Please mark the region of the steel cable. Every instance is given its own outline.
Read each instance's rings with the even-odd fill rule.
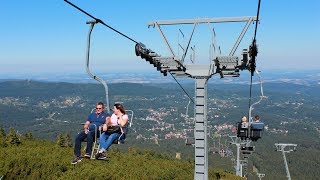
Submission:
[[[130,40],[136,43],[138,43],[138,42],[124,34],[110,26],[106,24],[101,20],[93,16],[80,8],[67,0],[63,0],[66,2],[77,9],[90,17],[94,19],[99,23],[100,23],[104,25],[110,29],[125,37]]]

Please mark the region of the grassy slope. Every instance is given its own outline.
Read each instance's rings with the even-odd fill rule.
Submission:
[[[102,161],[85,159],[76,165],[71,165],[70,162],[72,159],[73,149],[68,147],[59,147],[53,142],[42,140],[24,140],[22,144],[17,146],[0,147],[0,176],[4,174],[4,179],[90,179],[193,179],[193,163],[171,159],[163,155],[154,153],[153,151],[142,151],[138,149],[129,148],[128,153],[121,153],[115,148],[109,152],[110,158]],[[216,179],[219,177],[222,179],[242,179],[221,170],[215,170],[209,169],[209,179]]]

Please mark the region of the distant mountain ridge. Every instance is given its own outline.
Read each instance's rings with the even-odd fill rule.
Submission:
[[[289,83],[305,85],[320,85],[320,71],[312,70],[314,71],[278,71],[269,71],[265,71],[260,73],[263,81],[268,82]],[[175,82],[173,78],[169,76],[165,77],[160,73],[156,71],[152,71],[148,72],[127,72],[123,73],[119,72],[115,73],[108,73],[100,72],[95,74],[105,80],[108,83],[122,83],[126,82],[131,83],[166,83]],[[19,80],[28,80],[46,82],[58,82],[81,83],[98,83],[98,82],[89,77],[86,73],[74,73],[52,74],[35,74],[31,75],[17,74],[0,74],[0,82],[6,81]],[[230,78],[220,79],[220,75],[215,75],[209,80],[220,84],[226,83],[247,84],[250,82],[249,73],[246,71],[242,71],[239,78]],[[184,83],[188,83],[193,82],[190,78],[178,78],[179,82]],[[253,81],[259,82],[256,74]]]

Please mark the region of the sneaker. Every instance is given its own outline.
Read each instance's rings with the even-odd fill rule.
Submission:
[[[71,160],[71,164],[78,164],[76,163],[81,162],[82,158],[80,157],[76,157],[72,162]]]
[[[107,157],[105,153],[98,153],[95,155],[95,159],[100,160],[106,159]]]
[[[100,154],[99,152],[95,154],[95,159],[98,160],[98,157],[99,159],[101,152]]]
[[[101,153],[100,157],[97,159],[102,160],[107,158],[106,153],[102,152],[104,153]]]
[[[91,158],[91,155],[88,153],[87,152],[84,156],[84,158]]]

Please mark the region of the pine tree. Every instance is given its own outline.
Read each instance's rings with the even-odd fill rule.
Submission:
[[[29,139],[33,139],[33,135],[30,131],[29,133],[29,137],[28,135]]]
[[[65,147],[65,138],[60,132],[57,137],[57,145],[61,147]]]
[[[33,140],[33,136],[31,132],[27,133],[24,135],[26,139],[31,140]]]
[[[6,139],[6,134],[1,124],[0,126],[0,147],[6,147],[7,146]]]
[[[65,146],[68,147],[72,147],[73,146],[72,141],[72,139],[69,133],[67,133],[65,139]]]
[[[7,136],[7,142],[12,145],[19,145],[21,142],[17,135],[17,134],[14,128],[10,128],[9,132]]]
[[[6,134],[1,124],[0,127],[0,136],[1,138],[6,137]]]

